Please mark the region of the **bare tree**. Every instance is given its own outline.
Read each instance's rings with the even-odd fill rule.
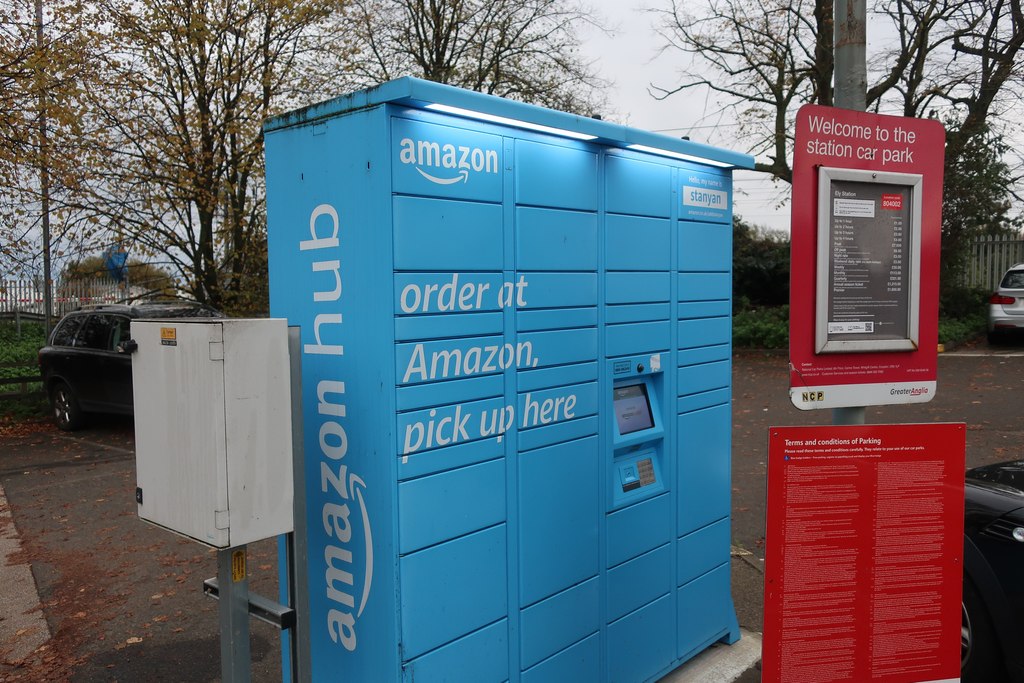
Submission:
[[[593,12],[571,0],[353,0],[348,15],[352,23],[351,54],[346,71],[358,87],[372,86],[400,76],[409,75],[585,115],[594,114],[602,103],[598,89],[605,84],[579,53],[578,26],[589,25],[598,27]]]
[[[80,223],[78,235],[96,235],[98,249],[116,242],[133,257],[156,262],[173,272],[194,299],[235,312],[265,311],[267,295],[262,122],[268,116],[349,89],[410,73],[486,92],[586,113],[592,111],[598,80],[577,51],[576,26],[591,19],[588,11],[565,0],[486,1],[482,0],[354,0],[350,7],[342,0],[105,0],[87,5],[95,20],[89,37],[100,76],[80,89],[79,135],[90,155],[85,181],[61,206]]]
[[[693,65],[683,72],[682,84],[654,86],[656,96],[664,98],[685,90],[702,89],[715,94],[723,108],[734,112],[741,125],[740,137],[754,155],[769,159],[758,163],[756,168],[788,183],[791,178],[787,148],[797,108],[807,103],[831,105],[833,10],[832,0],[705,0],[701,2],[670,0],[667,8],[654,10],[665,50],[679,50],[691,56]],[[1024,21],[1019,0],[876,0],[872,7],[874,24],[882,40],[871,61],[876,80],[868,85],[867,106],[875,111],[898,109],[904,116],[940,116],[953,126],[948,132],[953,154],[972,136],[984,132],[992,114],[1019,100],[1021,80],[1020,50],[1024,39]]]
[[[682,0],[671,0],[668,9],[657,11],[660,17],[659,32],[665,43],[662,51],[677,50],[692,56],[693,69],[685,70],[681,84],[669,86],[652,85],[652,91],[659,100],[685,91],[710,91],[723,99],[725,106],[734,112],[740,127],[739,138],[750,141],[749,150],[758,158],[755,168],[787,182],[792,179],[787,152],[796,111],[804,102],[831,105],[833,65],[831,28],[832,0],[711,0],[704,5]]]
[[[142,4],[124,0],[110,0],[102,5],[111,22],[109,42],[120,48],[106,57],[106,87],[97,89],[91,101],[93,115],[106,133],[96,139],[104,154],[90,206],[136,254],[159,255],[197,301],[238,312],[257,312],[266,308],[266,261],[263,174],[262,120],[299,100],[300,75],[321,25],[330,17],[334,2],[290,0],[149,0]]]
[[[959,115],[960,125],[951,138],[952,152],[958,154],[974,136],[988,132],[992,118],[1019,106],[1024,82],[1024,51],[1024,14],[1020,0],[988,0],[984,2],[967,3],[962,7],[964,29],[955,32],[952,39],[952,58],[950,68],[955,86],[945,90],[941,96]]]
[[[1008,201],[1016,178],[1001,156],[1008,151],[998,123],[1021,99],[1024,20],[1019,0],[877,0],[871,6],[877,40],[870,66],[874,77],[867,90],[868,109],[943,120],[947,130],[941,282],[945,292],[956,286],[968,243],[976,233],[998,229],[994,225],[1016,226]],[[832,0],[704,0],[698,3],[670,0],[667,9],[656,10],[666,50],[680,50],[692,57],[692,67],[684,73],[682,85],[655,87],[653,92],[662,98],[693,89],[704,90],[717,97],[723,109],[734,113],[741,126],[738,137],[758,159],[755,168],[782,182],[791,182],[791,133],[796,112],[804,103],[831,104],[833,11]]]

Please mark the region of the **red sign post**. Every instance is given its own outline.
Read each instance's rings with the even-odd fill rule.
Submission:
[[[762,679],[765,683],[823,683],[834,682],[912,683],[959,680],[960,609],[962,572],[965,424],[910,424],[894,425],[771,428],[769,435],[768,493]]]
[[[792,402],[800,409],[835,408],[929,401],[936,389],[938,278],[940,248],[944,131],[938,121],[888,116],[807,104],[798,111],[795,135],[791,239],[790,394]]]

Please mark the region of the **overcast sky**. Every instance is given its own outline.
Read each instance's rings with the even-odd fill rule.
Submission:
[[[604,22],[613,32],[609,37],[595,30],[581,32],[585,40],[584,49],[596,62],[597,67],[603,77],[615,83],[609,92],[611,106],[616,110],[616,121],[638,128],[674,135],[689,135],[691,139],[746,152],[747,148],[743,141],[728,141],[734,120],[717,118],[703,96],[694,90],[659,101],[649,94],[650,83],[670,88],[680,83],[679,70],[687,65],[688,56],[678,51],[671,51],[658,55],[662,41],[653,28],[659,17],[643,10],[652,7],[667,8],[670,0],[585,0],[603,16]],[[740,171],[734,173],[734,211],[749,223],[789,232],[788,185],[770,183],[763,174]],[[993,121],[1011,146],[1005,160],[1013,167],[1024,167],[1024,117],[1008,115]],[[887,24],[876,22],[868,16],[868,49],[887,41]],[[882,113],[899,114],[883,107]],[[1024,192],[1024,183],[1018,183],[1018,191]]]
[[[610,104],[616,112],[616,120],[634,127],[674,135],[689,135],[693,140],[725,146],[745,152],[743,144],[728,145],[712,138],[716,124],[719,132],[728,136],[731,120],[706,120],[710,112],[704,99],[692,92],[672,96],[660,102],[649,94],[650,83],[670,87],[679,82],[678,72],[687,56],[677,51],[658,55],[660,40],[652,26],[658,17],[643,11],[644,7],[667,6],[667,0],[591,0],[592,5],[604,16],[605,24],[613,29],[613,35],[606,36],[594,30],[583,32],[586,53],[598,61],[596,65],[603,77],[615,82],[610,91]],[[761,174],[735,172],[735,212],[749,222],[789,231],[789,203],[780,209],[775,206],[784,195]]]

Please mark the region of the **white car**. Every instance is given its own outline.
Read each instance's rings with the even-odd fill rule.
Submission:
[[[1024,329],[1024,262],[1013,266],[1005,273],[997,289],[991,296],[989,300],[989,311],[987,328],[988,332],[988,340],[990,344],[998,343],[1003,337],[1018,330]]]

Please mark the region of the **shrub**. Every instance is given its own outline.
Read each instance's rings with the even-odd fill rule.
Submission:
[[[739,347],[773,349],[783,349],[788,347],[789,306],[779,306],[764,308],[753,308],[736,312],[733,319],[733,345]]]
[[[983,311],[968,317],[960,318],[940,318],[938,328],[939,344],[954,345],[969,341],[985,332],[987,324],[987,312]]]
[[[0,366],[11,364],[35,364],[38,350],[45,344],[45,333],[43,325],[39,323],[21,323],[20,334],[16,323],[4,321],[0,323]]]
[[[984,333],[987,323],[987,300],[990,292],[985,288],[949,287],[943,289],[940,294],[939,310],[939,344],[956,345],[972,339]]]
[[[940,293],[939,310],[940,319],[959,319],[970,320],[979,315],[984,319],[987,314],[987,301],[991,291],[984,288],[957,287],[946,289]]]
[[[733,294],[735,311],[740,311],[752,306],[774,307],[789,304],[790,246],[788,234],[749,224],[736,217],[733,226]]]

